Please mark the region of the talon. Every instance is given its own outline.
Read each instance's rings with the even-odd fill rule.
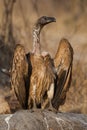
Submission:
[[[43,111],[41,110],[43,109],[33,108],[29,111],[32,113],[35,112],[39,112],[39,113]]]
[[[48,110],[53,112],[56,113],[58,112],[55,108],[51,107],[49,107]]]

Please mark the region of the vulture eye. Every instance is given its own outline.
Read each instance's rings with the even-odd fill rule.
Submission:
[[[45,16],[44,15],[41,19],[41,24],[45,24],[47,20],[47,17]]]
[[[48,17],[44,16],[44,20],[47,20],[47,18]]]

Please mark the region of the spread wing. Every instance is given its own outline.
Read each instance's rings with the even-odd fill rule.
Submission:
[[[29,68],[29,60],[27,60],[27,56],[26,56],[24,47],[23,46],[18,44],[16,47],[15,51],[14,52],[13,62],[12,64],[11,79],[11,84],[12,88],[14,91],[18,99],[20,104],[22,107],[23,108],[27,108],[28,93],[29,89],[28,91],[29,87],[29,76],[28,72]]]
[[[70,44],[67,39],[62,39],[59,44],[59,46],[56,54],[54,60],[54,65],[56,70],[56,74],[55,87],[54,97],[52,101],[53,107],[57,109],[58,111],[59,106],[64,104],[65,103],[66,95],[67,91],[69,90],[72,76],[72,71],[73,55],[73,50]]]

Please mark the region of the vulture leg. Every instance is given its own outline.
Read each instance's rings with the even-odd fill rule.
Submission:
[[[51,100],[52,100],[54,93],[54,84],[52,83],[48,91],[47,92],[49,104],[48,110],[54,111],[54,108],[53,108]]]
[[[48,99],[47,97],[46,99],[42,104],[41,106],[43,110],[44,109],[46,108],[50,111],[58,112],[57,111],[54,107],[53,108],[52,101],[54,94],[54,83],[52,83],[48,91],[47,90],[47,95]],[[49,105],[47,108],[48,103]]]

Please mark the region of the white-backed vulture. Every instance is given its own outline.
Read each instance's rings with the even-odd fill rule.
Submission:
[[[53,97],[54,93],[54,80],[55,76],[53,66],[52,60],[49,54],[44,52],[42,53],[41,54],[40,38],[40,34],[41,30],[45,25],[49,23],[54,22],[56,21],[54,17],[48,17],[44,16],[40,18],[39,18],[36,23],[33,30],[33,51],[26,55],[24,47],[21,45],[17,45],[14,53],[12,69],[11,76],[11,83],[13,90],[14,90],[17,97],[23,109],[24,108],[29,108],[41,107],[45,99],[46,97],[51,107],[51,101]]]
[[[69,89],[71,81],[72,74],[73,54],[73,50],[70,44],[67,39],[63,39],[60,41],[58,49],[54,59],[51,58],[49,54],[45,52],[41,52],[40,39],[40,34],[41,30],[44,26],[45,25],[49,23],[57,21],[54,19],[56,18],[43,16],[44,17],[39,18],[36,23],[33,30],[33,51],[31,52],[26,55],[24,47],[21,45],[17,45],[15,50],[14,55],[11,76],[11,84],[22,107],[23,108],[29,109],[34,108],[40,108],[44,109],[48,107],[48,106],[52,108],[52,105],[57,111],[59,107],[59,106],[65,103],[66,94]]]

